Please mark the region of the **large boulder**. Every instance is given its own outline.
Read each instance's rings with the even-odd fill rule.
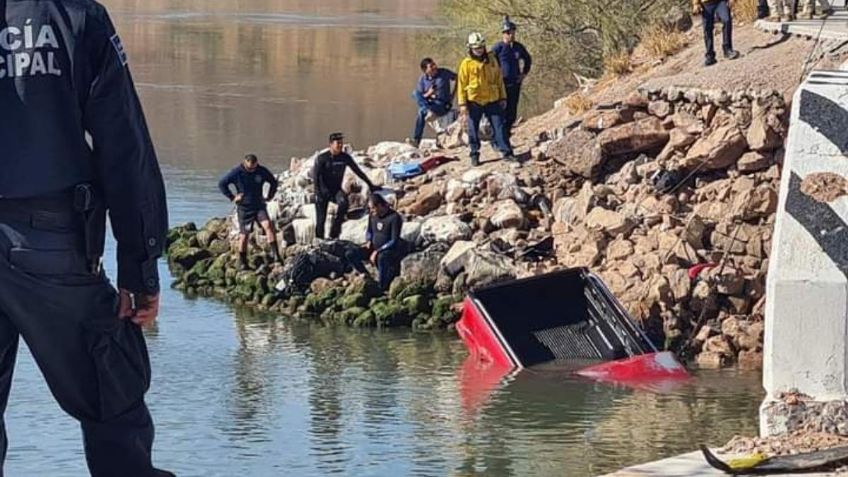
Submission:
[[[475,243],[471,241],[456,241],[451,247],[441,260],[441,267],[446,271],[449,276],[454,277],[464,270],[473,254],[476,247]]]
[[[525,217],[524,212],[520,206],[512,199],[506,199],[493,204],[493,212],[489,219],[492,225],[499,229],[515,228],[519,228],[523,226],[525,222]]]
[[[416,244],[419,238],[422,226],[422,223],[418,221],[411,221],[402,223],[401,234],[401,238],[406,242],[410,244]]]
[[[452,243],[458,240],[466,240],[471,237],[472,231],[468,224],[464,223],[457,216],[439,216],[429,218],[423,222],[420,234],[422,239],[427,242],[441,242]]]
[[[441,243],[437,243],[422,251],[408,255],[402,260],[401,267],[401,276],[405,280],[414,280],[435,281],[440,269],[442,260],[448,250],[448,246]]]
[[[367,241],[366,236],[368,225],[368,215],[367,215],[355,220],[349,220],[343,223],[341,232],[339,238],[342,240],[346,240],[357,244],[364,245]]]
[[[389,159],[404,155],[412,155],[419,154],[418,149],[408,144],[400,142],[384,141],[372,146],[367,149],[367,154],[378,159]]]
[[[620,111],[616,110],[599,110],[595,109],[586,113],[583,119],[582,126],[584,128],[593,131],[601,131],[621,124],[624,120]]]
[[[746,140],[752,150],[759,151],[770,151],[779,148],[782,144],[782,140],[780,118],[774,114],[770,114],[756,101],[752,107],[752,120],[746,134]]]
[[[471,288],[479,287],[503,281],[511,280],[516,278],[518,271],[513,263],[507,258],[501,255],[485,251],[475,251],[472,255],[466,267],[466,285]]]
[[[590,211],[585,220],[586,227],[590,230],[597,231],[602,231],[611,236],[615,237],[621,234],[625,235],[632,230],[635,225],[632,221],[620,213],[599,207],[595,207]]]
[[[701,170],[707,171],[712,170],[724,169],[734,164],[742,155],[747,147],[746,139],[736,125],[730,124],[716,128],[696,141],[688,151],[683,164],[688,170],[701,166]]]
[[[600,173],[603,162],[603,154],[593,134],[583,130],[576,130],[567,134],[563,137],[551,143],[548,149],[548,156],[556,160],[563,165],[565,172],[575,175],[592,178]]]
[[[434,183],[424,185],[419,189],[417,195],[412,203],[405,208],[411,214],[417,216],[424,216],[438,209],[444,201],[439,185]]]
[[[554,220],[571,225],[575,225],[583,221],[593,205],[595,201],[594,190],[591,183],[587,181],[583,185],[579,193],[575,196],[559,198],[556,202],[553,210]]]
[[[642,152],[662,148],[669,139],[669,134],[660,120],[654,117],[650,117],[605,130],[598,135],[597,142],[605,155],[612,156]]]

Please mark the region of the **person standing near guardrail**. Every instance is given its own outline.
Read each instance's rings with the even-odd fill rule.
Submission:
[[[722,48],[725,59],[733,60],[739,58],[740,54],[732,48],[732,27],[731,0],[692,0],[693,12],[696,15],[702,15],[705,45],[706,49],[705,55],[704,66],[710,66],[716,63],[716,55],[714,47],[714,32],[715,20],[717,16],[723,26],[722,31]]]
[[[816,0],[804,0],[802,12],[800,16],[805,19],[811,20],[816,18],[815,11],[815,6]],[[830,5],[827,0],[818,0],[821,10],[819,14],[819,18],[823,19],[835,13],[834,9]]]

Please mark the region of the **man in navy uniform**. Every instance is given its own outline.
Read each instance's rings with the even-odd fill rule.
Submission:
[[[167,216],[163,179],[127,65],[127,55],[104,7],[91,0],[0,0],[0,166],[0,411],[5,411],[20,337],[25,340],[60,407],[80,422],[88,467],[93,477],[146,477],[174,475],[154,468],[150,460],[155,428],[143,398],[150,384],[150,363],[141,327],[152,323],[158,315],[160,285],[156,263],[165,243]],[[107,210],[117,245],[117,291],[109,282],[100,265]],[[6,429],[0,426],[0,460],[4,459],[7,447]]]
[[[516,40],[516,25],[506,16],[503,21],[502,28],[503,39],[492,47],[492,51],[498,59],[503,76],[507,99],[504,115],[504,129],[507,139],[511,138],[512,128],[517,118],[517,114],[522,82],[529,73],[532,65],[532,58],[524,45]]]
[[[237,166],[219,180],[219,188],[226,197],[237,205],[237,213],[239,225],[239,263],[242,268],[247,268],[247,242],[254,223],[258,221],[264,230],[275,259],[280,263],[282,259],[276,241],[276,231],[267,213],[266,202],[270,200],[275,196],[278,186],[278,181],[268,169],[258,163],[258,157],[252,154],[247,154],[241,165]],[[269,191],[266,199],[264,192],[265,183],[269,184]],[[231,191],[230,186],[235,186],[236,194]]]
[[[314,187],[316,215],[315,236],[320,239],[324,239],[324,233],[327,210],[330,202],[334,202],[337,206],[336,213],[330,229],[329,237],[334,240],[339,237],[343,223],[346,218],[349,206],[347,195],[342,189],[344,177],[348,168],[362,180],[371,191],[378,190],[365,173],[359,167],[350,155],[344,152],[344,137],[342,133],[337,132],[329,134],[329,145],[328,150],[318,155],[314,162],[311,176]]]

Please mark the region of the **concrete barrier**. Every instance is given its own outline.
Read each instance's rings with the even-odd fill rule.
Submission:
[[[848,195],[824,199],[808,192],[814,178],[825,178],[822,173],[833,174],[826,177],[835,184],[848,179],[848,71],[814,71],[795,93],[781,181],[779,205],[768,272],[763,381],[767,396],[760,410],[761,435],[782,433],[801,427],[822,428],[821,410],[827,407],[830,411],[844,414],[848,397]],[[794,389],[812,398],[802,406],[789,405],[779,399],[780,394]]]

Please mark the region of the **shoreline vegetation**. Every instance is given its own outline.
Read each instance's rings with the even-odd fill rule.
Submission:
[[[191,224],[174,227],[168,235],[168,259],[177,289],[279,314],[335,324],[376,327],[405,326],[426,330],[450,328],[458,319],[466,292],[480,286],[582,265],[596,271],[658,346],[706,367],[761,366],[764,290],[788,110],[782,92],[767,90],[731,90],[667,87],[639,89],[610,101],[572,104],[583,93],[566,97],[567,119],[530,131],[516,128],[517,151],[527,160],[524,169],[513,169],[484,146],[481,167],[469,168],[467,148],[461,142],[423,141],[420,148],[388,141],[351,154],[373,183],[395,189],[395,207],[404,217],[403,238],[413,246],[389,292],[382,294],[373,279],[351,272],[344,252],[365,242],[367,187],[349,172],[344,185],[352,206],[339,241],[313,241],[315,213],[309,175],[315,156],[292,160],[289,170],[280,175],[279,193],[267,208],[279,231],[277,241],[284,245],[284,264],[275,263],[259,230],[250,235],[249,270],[239,271],[233,245],[238,230],[233,217],[214,218],[201,227]],[[621,51],[604,45],[623,45],[629,57],[646,53],[658,57],[671,56],[686,45],[684,32],[692,23],[678,1],[658,0],[642,4],[635,32],[653,31],[649,37],[623,31],[617,39],[592,36],[594,60],[579,60],[595,78],[606,66],[607,78],[617,74],[606,52]],[[404,182],[391,183],[387,173],[388,164],[419,161],[443,156],[448,162]],[[516,7],[510,14],[517,22],[543,3],[500,0],[491,5]],[[557,83],[560,90],[571,88],[576,73]],[[531,52],[533,31],[519,29]],[[542,48],[533,57],[545,58]]]

